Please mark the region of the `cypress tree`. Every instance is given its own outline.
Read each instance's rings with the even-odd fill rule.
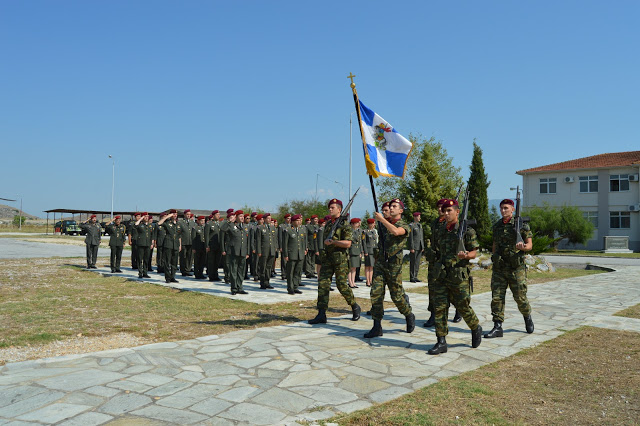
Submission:
[[[488,197],[487,192],[490,182],[487,180],[488,176],[485,172],[482,157],[482,151],[474,139],[473,144],[474,150],[470,167],[469,190],[469,208],[468,217],[476,221],[475,229],[481,242],[491,234],[492,224],[489,216]]]

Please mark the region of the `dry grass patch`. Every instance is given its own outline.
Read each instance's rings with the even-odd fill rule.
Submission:
[[[354,413],[326,420],[344,425],[478,424],[504,425],[519,424],[638,424],[640,417],[640,334],[629,332],[584,327],[503,360],[462,375],[450,378],[390,402]],[[594,345],[606,342],[606,350],[594,350]]]
[[[617,316],[640,319],[640,304],[634,306],[632,306],[613,315]]]

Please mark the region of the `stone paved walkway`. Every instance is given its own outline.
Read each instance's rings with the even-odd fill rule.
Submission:
[[[8,364],[0,369],[0,424],[32,424],[97,425],[114,421],[126,424],[137,419],[157,424],[291,424],[301,420],[313,421],[327,418],[341,412],[350,412],[392,399],[438,381],[501,359],[583,325],[629,330],[640,332],[640,320],[612,317],[615,312],[640,302],[640,267],[621,267],[616,272],[601,274],[531,286],[529,291],[536,328],[535,334],[526,334],[523,322],[512,299],[507,302],[505,338],[485,340],[478,349],[470,348],[470,332],[463,324],[454,325],[448,337],[449,353],[431,357],[424,352],[435,343],[434,331],[418,327],[412,335],[404,332],[404,319],[393,309],[383,320],[384,337],[368,340],[361,335],[372,326],[367,317],[353,324],[347,317],[332,318],[326,325],[316,326],[300,323],[243,331],[179,342],[156,344],[84,355]],[[486,329],[490,328],[489,293],[473,296],[472,303]],[[411,298],[420,326],[426,318],[427,295],[414,294]]]

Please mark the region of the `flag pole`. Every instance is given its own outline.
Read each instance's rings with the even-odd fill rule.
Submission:
[[[363,144],[363,152],[365,156],[365,164],[367,160],[366,148],[366,144],[362,127],[361,113],[360,109],[358,96],[355,83],[354,84],[353,80],[356,76],[351,73],[348,77],[351,81],[350,86],[352,89],[356,111],[358,120],[358,124]],[[379,212],[375,189],[373,178],[374,177],[370,174],[367,166],[367,173],[369,176],[370,183],[373,199],[375,212]]]

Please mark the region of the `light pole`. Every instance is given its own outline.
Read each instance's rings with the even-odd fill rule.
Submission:
[[[350,134],[349,165],[349,189],[348,196],[349,200],[351,198],[352,180],[352,117],[353,113],[354,112],[350,113]]]
[[[23,222],[22,214],[22,210],[23,206],[22,201],[22,195],[18,195],[19,198],[20,196],[20,203],[19,220],[19,230],[21,230],[22,220]]]
[[[333,180],[317,173],[316,178],[316,193],[315,198],[317,201],[318,194],[317,196],[318,190],[318,178],[321,177],[322,177],[335,183],[338,184],[344,189],[344,185],[340,182],[336,180]]]
[[[111,210],[111,214],[110,219],[113,219],[114,211],[114,193],[115,173],[115,159],[113,159],[112,155],[107,156],[112,160],[112,183]]]

